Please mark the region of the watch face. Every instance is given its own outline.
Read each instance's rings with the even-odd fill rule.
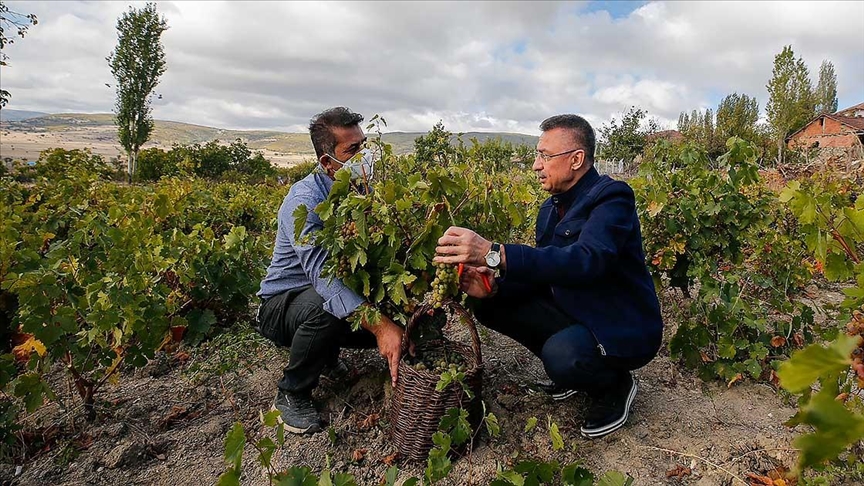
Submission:
[[[485,256],[487,266],[492,267],[497,267],[500,262],[500,253],[496,252],[490,252]]]

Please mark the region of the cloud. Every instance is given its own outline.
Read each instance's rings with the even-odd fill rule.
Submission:
[[[158,8],[170,25],[163,37],[168,68],[157,89],[164,98],[154,101],[155,117],[227,128],[262,128],[302,131],[313,114],[328,106],[345,105],[370,117],[377,112],[387,118],[391,131],[427,130],[441,119],[450,130],[538,132],[539,121],[555,113],[576,112],[598,125],[634,104],[671,127],[681,111],[715,106],[721,97],[734,91],[756,96],[764,110],[773,58],[788,43],[809,64],[814,80],[821,60],[830,59],[836,68],[841,106],[864,101],[864,32],[860,28],[864,5],[859,2],[740,2],[659,2],[607,5],[540,2],[160,2]],[[14,95],[8,108],[47,111],[109,112],[114,102],[113,82],[105,58],[116,44],[116,19],[129,5],[115,2],[7,2],[12,10],[39,15],[40,23],[6,49],[11,65],[2,69],[2,86]]]

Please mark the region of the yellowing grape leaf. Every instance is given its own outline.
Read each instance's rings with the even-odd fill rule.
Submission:
[[[28,335],[30,336],[22,343],[13,348],[14,358],[20,362],[26,362],[29,358],[32,352],[36,352],[40,357],[45,355],[46,349],[44,344],[32,335]]]

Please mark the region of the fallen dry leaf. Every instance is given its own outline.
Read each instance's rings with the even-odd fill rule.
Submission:
[[[793,341],[798,348],[803,347],[805,343],[804,336],[799,333],[795,333],[793,336]]]
[[[365,430],[370,429],[377,425],[377,424],[381,416],[377,413],[374,413],[367,416],[357,425],[360,430]]]
[[[202,411],[201,409],[195,410],[185,407],[175,405],[167,415],[160,421],[159,426],[161,430],[166,430],[176,423],[182,421],[182,420],[193,419],[201,415]]]
[[[780,381],[779,377],[773,369],[772,369],[770,373],[770,381],[774,386],[779,387],[780,385]]]
[[[758,475],[753,473],[748,473],[745,475],[749,481],[751,486],[778,486],[773,479],[767,476]]]
[[[777,348],[781,347],[785,345],[787,341],[785,337],[781,336],[773,336],[770,342],[773,347]]]
[[[743,379],[743,374],[739,373],[729,381],[727,385],[727,388],[731,388],[733,384]]]
[[[395,451],[395,453],[389,455],[382,458],[382,462],[391,467],[398,458],[399,453]]]
[[[692,474],[692,470],[690,468],[679,465],[675,465],[677,466],[667,471],[666,472],[666,477],[669,478],[675,477],[681,479]]]
[[[352,454],[352,461],[356,463],[362,462],[364,458],[366,453],[367,453],[367,449],[355,449]]]
[[[781,465],[770,471],[766,474],[773,480],[773,486],[794,486],[797,482],[796,478],[792,477],[788,479],[789,475],[789,472],[787,468]]]
[[[703,363],[709,363],[713,361],[708,355],[705,351],[700,351],[700,356]]]
[[[814,270],[818,273],[824,273],[824,265],[822,261],[817,260],[814,266]]]

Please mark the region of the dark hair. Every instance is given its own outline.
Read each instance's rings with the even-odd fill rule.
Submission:
[[[348,128],[357,125],[363,121],[364,117],[357,113],[352,112],[349,108],[343,107],[335,107],[326,110],[314,116],[310,121],[309,129],[312,142],[317,157],[319,158],[326,153],[333,155],[336,145],[336,140],[331,128],[336,127]]]
[[[557,128],[563,128],[569,130],[572,136],[573,140],[579,147],[584,149],[586,154],[586,160],[593,165],[596,142],[595,132],[591,126],[583,117],[572,114],[564,114],[550,117],[543,121],[540,126],[541,131],[545,132]]]

